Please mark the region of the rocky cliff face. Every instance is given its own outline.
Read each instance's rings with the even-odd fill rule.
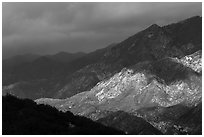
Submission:
[[[202,103],[202,84],[201,79],[202,67],[201,50],[195,53],[179,59],[177,58],[165,58],[157,61],[149,62],[143,62],[130,67],[122,69],[121,71],[110,78],[97,83],[90,91],[83,92],[69,98],[62,100],[54,100],[54,104],[52,99],[39,99],[35,101],[38,103],[43,103],[50,104],[61,110],[65,111],[69,110],[75,114],[85,116],[95,120],[106,117],[108,115],[113,112],[123,111],[136,116],[144,118],[147,121],[164,133],[169,134],[180,134],[184,132],[189,133],[193,131],[196,126],[192,126],[181,122],[183,124],[178,124],[178,119],[189,112],[193,108]]]

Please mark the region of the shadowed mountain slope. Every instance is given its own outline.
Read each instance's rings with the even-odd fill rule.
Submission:
[[[134,135],[145,135],[143,134],[150,135],[161,135],[162,133],[158,130],[148,123],[143,119],[129,114],[125,112],[119,111],[112,113],[106,117],[104,118],[99,119],[97,122],[99,122],[105,125],[107,125],[123,131],[126,133]]]

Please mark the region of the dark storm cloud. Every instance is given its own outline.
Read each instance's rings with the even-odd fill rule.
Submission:
[[[46,54],[61,51],[75,52],[80,51],[90,52],[96,49],[104,47],[113,42],[119,42],[154,23],[161,25],[163,25],[181,20],[193,16],[202,14],[202,3],[3,3],[3,12],[2,16],[3,30],[3,57],[6,57],[17,54],[30,53]]]

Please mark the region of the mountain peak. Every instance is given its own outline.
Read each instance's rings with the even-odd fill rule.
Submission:
[[[154,30],[155,29],[162,28],[160,26],[156,24],[153,24],[146,29],[150,30],[148,29]]]

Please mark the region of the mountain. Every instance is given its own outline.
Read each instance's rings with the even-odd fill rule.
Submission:
[[[67,76],[63,81],[64,85],[56,94],[55,98],[63,98],[70,97],[80,92],[90,90],[94,86],[100,81],[109,78],[119,71],[125,67],[128,67],[144,61],[154,61],[162,59],[166,57],[176,57],[180,58],[193,53],[197,51],[202,49],[202,39],[201,41],[202,33],[202,22],[201,17],[194,17],[178,23],[162,27],[155,24],[144,30],[113,46],[107,49],[102,50],[98,52],[96,57],[94,54],[89,54],[82,59],[77,60],[72,64],[79,63],[82,67],[80,68],[72,74]],[[184,33],[187,39],[185,41],[179,37]],[[86,62],[91,62],[83,67],[84,64],[82,64]],[[177,33],[179,27],[181,32]],[[186,31],[190,29],[190,32]]]
[[[32,55],[21,55],[5,60],[3,60],[3,85],[10,85],[10,87],[14,85],[18,84],[20,84],[22,88],[24,84],[25,86],[27,82],[30,86],[32,82],[34,87],[35,85],[35,91],[37,87],[40,87],[39,83],[46,80],[46,84],[48,84],[44,88],[48,87],[50,83],[50,79],[54,77],[56,78],[57,77],[64,74],[66,70],[66,63],[70,62],[85,55],[86,54],[81,52],[77,53],[71,53],[61,52],[54,55],[39,56],[35,56],[35,58],[32,56],[34,58],[28,57]],[[33,96],[34,94],[30,95],[28,96]],[[21,85],[21,81],[23,82]]]
[[[56,93],[55,92],[61,89],[63,85],[65,80],[67,80],[67,75],[70,75],[75,71],[82,67],[91,62],[96,62],[100,56],[100,54],[111,47],[116,44],[112,44],[107,47],[106,48],[97,50],[91,53],[88,54],[90,55],[85,55],[74,60],[69,62],[69,63],[61,61],[58,61],[50,56],[42,56],[38,58],[32,62],[26,63],[16,67],[12,67],[8,69],[3,69],[3,94],[9,93],[15,95],[19,97],[26,98],[35,99],[43,97],[54,97]],[[77,54],[81,55],[81,52]]]
[[[34,102],[32,100],[26,99],[19,99],[13,96],[8,95],[2,98],[2,110],[3,108],[2,115],[2,131],[3,135],[67,135],[119,135],[124,134],[123,132],[110,127],[104,126],[91,120],[84,117],[79,116],[75,116],[70,112],[63,113],[52,107],[44,105],[38,105]]]
[[[53,65],[45,65],[50,67],[40,68],[44,63],[32,65],[29,65],[33,67],[27,67],[27,65],[21,65],[18,69],[14,68],[10,71],[3,72],[3,84],[5,89],[8,86],[13,87],[12,85],[18,82],[24,81],[36,85],[39,81],[46,80],[44,85],[35,90],[36,94],[41,94],[41,96],[36,95],[32,97],[33,100],[42,96],[46,97],[59,98],[67,98],[82,92],[91,90],[98,82],[108,79],[120,72],[123,68],[127,68],[139,63],[144,62],[154,62],[166,58],[171,57],[179,59],[187,55],[192,54],[196,51],[202,50],[202,17],[196,16],[177,23],[172,24],[162,27],[155,24],[152,25],[146,29],[128,38],[121,42],[107,47],[103,49],[100,49],[85,55],[68,63],[57,62],[57,66],[53,61]],[[15,88],[11,88],[9,89],[13,94],[17,95],[15,92]],[[47,92],[50,92],[49,97]],[[33,83],[34,79],[36,83]],[[27,91],[28,93],[33,91]],[[43,90],[45,92],[40,92]]]
[[[201,125],[201,107],[195,108],[202,103],[202,58],[201,51],[198,51],[190,55],[185,56],[181,58],[175,58],[169,57],[154,61],[146,61],[138,63],[128,68],[123,69],[110,78],[97,83],[91,90],[80,93],[69,98],[61,100],[49,99],[42,98],[35,101],[39,104],[48,104],[57,108],[63,111],[70,111],[75,114],[84,116],[96,120],[107,117],[113,113],[120,111],[122,111],[144,119],[159,130],[164,134],[195,134],[200,133]],[[121,121],[121,130],[125,131],[129,129],[129,127],[123,127],[123,122]],[[112,127],[112,121],[104,123]],[[113,124],[115,128],[119,128],[120,124]],[[114,122],[114,118],[111,115],[111,117]],[[192,121],[188,123],[188,119]]]
[[[8,68],[14,67],[18,65],[24,65],[26,63],[32,62],[37,59],[42,57],[46,57],[55,61],[61,62],[65,62],[67,63],[72,61],[78,58],[82,57],[87,54],[86,53],[80,52],[75,53],[59,52],[59,53],[52,55],[45,55],[45,56],[33,54],[29,54],[17,55],[9,58],[3,59],[3,67],[7,69]]]
[[[23,81],[24,82],[31,82],[35,80],[49,79],[58,75],[56,74],[59,73],[63,72],[64,68],[64,64],[60,62],[55,61],[46,57],[40,57],[34,60],[35,61],[25,63],[17,66],[4,69],[3,70],[2,78],[3,80],[3,85],[15,84],[15,83]]]

